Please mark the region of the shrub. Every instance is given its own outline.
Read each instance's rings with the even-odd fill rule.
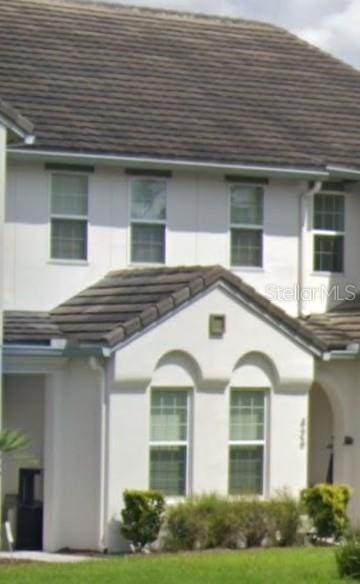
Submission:
[[[172,551],[214,548],[218,547],[227,548],[252,547],[266,544],[281,545],[292,545],[296,539],[296,534],[299,523],[299,505],[295,500],[288,496],[283,495],[269,501],[264,501],[257,499],[230,499],[222,498],[216,495],[205,495],[191,498],[168,508],[166,513],[162,543],[164,548]]]
[[[272,543],[281,546],[293,546],[297,541],[298,531],[300,526],[301,516],[299,501],[293,497],[285,490],[278,493],[277,497],[273,499],[269,502],[269,513],[273,524],[271,534]]]
[[[164,498],[161,493],[154,491],[134,491],[126,490],[123,495],[124,502],[125,506],[121,513],[122,520],[121,525],[121,531],[125,538],[133,545],[135,550],[139,550],[143,549],[145,545],[151,543],[157,539],[161,527],[165,505]]]
[[[169,507],[167,511],[165,523],[165,533],[163,542],[164,548],[173,551],[199,549],[208,549],[220,546],[223,540],[229,541],[232,537],[233,525],[230,518],[230,510],[226,501],[215,495],[205,495],[203,496],[190,498],[174,506]]]
[[[348,534],[344,542],[336,551],[336,559],[338,570],[340,577],[349,577],[360,580],[360,531],[353,531]]]
[[[333,537],[338,538],[344,533],[349,521],[346,512],[351,493],[349,487],[345,485],[337,485],[319,484],[310,488],[304,489],[301,494],[301,499],[307,512],[313,521],[318,537]]]

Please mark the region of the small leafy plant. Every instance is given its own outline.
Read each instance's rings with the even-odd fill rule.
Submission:
[[[339,574],[341,578],[348,577],[359,580],[360,580],[360,530],[353,530],[347,534],[344,541],[336,551],[336,560]]]
[[[340,485],[318,484],[314,486],[303,490],[301,494],[301,500],[306,510],[313,522],[318,537],[323,538],[333,537],[336,539],[343,535],[348,525],[349,521],[346,511],[351,494],[350,488],[346,485]]]
[[[121,525],[121,531],[123,535],[131,544],[134,551],[139,551],[143,550],[145,546],[155,541],[158,537],[162,522],[165,505],[164,497],[160,492],[154,491],[148,491],[126,490],[123,495],[124,503],[124,508],[121,513],[122,520]]]

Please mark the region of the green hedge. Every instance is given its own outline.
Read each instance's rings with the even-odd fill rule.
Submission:
[[[163,547],[167,550],[172,551],[217,548],[232,548],[251,547],[265,545],[293,545],[296,541],[300,518],[300,511],[298,502],[286,493],[268,501],[253,499],[225,499],[213,494],[190,498],[183,502],[168,508],[165,517],[162,541]]]

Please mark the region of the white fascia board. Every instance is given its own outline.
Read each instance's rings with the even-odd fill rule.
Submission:
[[[32,134],[27,132],[21,128],[14,122],[11,121],[4,116],[0,115],[0,125],[2,125],[9,131],[21,138],[22,142],[28,145],[32,145],[35,140],[35,136]]]
[[[149,165],[149,168],[165,167],[172,168],[177,168],[220,171],[225,172],[238,172],[242,174],[265,176],[274,176],[287,178],[312,179],[325,179],[329,177],[329,173],[326,169],[286,167],[279,167],[268,165],[258,165],[242,164],[222,163],[202,161],[159,158],[114,155],[90,154],[78,152],[60,152],[48,150],[37,150],[14,148],[9,148],[8,153],[12,159],[49,160],[50,157],[53,161],[66,162],[88,163],[91,161],[94,163],[115,165],[122,164],[131,165],[134,167],[141,165]]]
[[[334,165],[329,165],[326,167],[331,177],[338,177],[352,179],[356,180],[360,180],[360,170],[358,170],[346,167]]]

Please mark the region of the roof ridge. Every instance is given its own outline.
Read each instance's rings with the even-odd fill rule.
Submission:
[[[104,11],[109,10],[138,13],[140,15],[152,15],[168,17],[183,20],[192,20],[196,22],[218,22],[222,24],[236,25],[238,24],[262,27],[265,28],[282,28],[270,22],[227,15],[219,15],[215,13],[206,13],[199,11],[183,11],[178,9],[174,9],[158,7],[151,7],[140,4],[124,4],[115,0],[21,0],[19,1],[31,3],[46,4],[52,7],[58,5],[86,6]]]

